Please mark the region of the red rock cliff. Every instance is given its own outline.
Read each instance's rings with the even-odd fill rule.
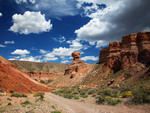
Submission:
[[[104,64],[115,72],[121,69],[127,69],[131,66],[137,62],[138,62],[142,63],[146,65],[150,65],[150,32],[139,32],[139,33],[123,36],[122,41],[118,42],[115,42],[109,43],[109,47],[106,48],[101,50],[100,52],[99,63],[106,63]]]

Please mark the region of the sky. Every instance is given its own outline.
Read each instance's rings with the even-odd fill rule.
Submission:
[[[136,33],[142,31],[150,31],[150,0],[0,0],[0,55],[9,60],[19,60],[24,61],[43,62],[66,63],[70,63],[72,60],[71,54],[73,51],[77,51],[81,52],[81,59],[88,63],[97,63],[99,56],[101,48],[107,47],[109,42],[121,40],[124,35],[132,33]]]

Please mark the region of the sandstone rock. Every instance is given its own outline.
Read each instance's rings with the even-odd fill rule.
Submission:
[[[85,69],[86,71],[87,67],[86,63],[83,62],[85,61],[80,60],[80,52],[73,52],[72,54],[73,60],[68,69],[67,68],[64,75],[71,75],[70,78],[73,78],[77,75],[83,75],[81,74]]]
[[[140,62],[146,65],[150,65],[150,32],[138,32],[140,33],[136,33],[124,36],[123,37],[121,42],[113,42],[109,44],[109,47],[105,48],[100,51],[99,63],[106,63],[104,64],[115,72],[121,69],[128,69],[134,64],[138,62]]]

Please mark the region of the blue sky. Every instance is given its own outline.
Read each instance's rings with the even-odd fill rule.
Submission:
[[[109,42],[114,41],[121,40],[121,36],[131,33],[142,31],[150,31],[150,25],[149,0],[132,0],[83,0],[4,0],[0,0],[0,55],[7,59],[14,60],[18,60],[40,62],[70,63],[72,59],[71,56],[71,52],[76,51],[81,52],[81,56],[84,61],[88,63],[94,63],[98,62],[99,52],[101,48],[106,47]]]

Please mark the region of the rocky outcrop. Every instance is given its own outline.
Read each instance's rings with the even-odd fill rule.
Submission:
[[[80,52],[73,52],[72,55],[73,59],[68,69],[66,69],[65,74],[66,75],[71,75],[70,78],[72,78],[78,74],[80,73],[81,76],[81,73],[80,72],[84,71],[86,68],[87,67],[85,63],[83,62],[85,61],[80,60]]]
[[[116,72],[121,69],[126,69],[124,70],[131,68],[129,67],[138,62],[139,62],[146,65],[150,65],[150,32],[140,32],[138,33],[132,34],[124,36],[123,35],[122,41],[118,42],[115,42],[109,43],[109,47],[105,48],[100,51],[99,63],[105,63],[105,65],[111,69],[115,72]]]

